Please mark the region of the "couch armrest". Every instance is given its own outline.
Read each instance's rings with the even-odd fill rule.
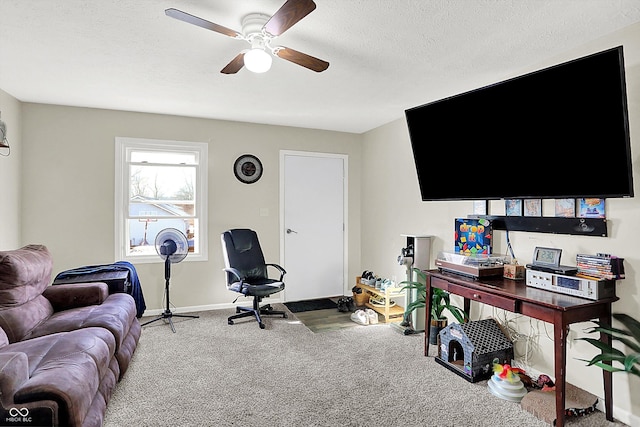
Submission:
[[[14,352],[4,350],[0,354],[0,422],[9,422],[5,425],[41,425],[46,426],[55,425],[59,425],[58,414],[58,404],[50,400],[41,400],[33,402],[16,402],[14,397],[22,385],[28,382],[29,378],[29,364],[27,354],[18,351]]]
[[[20,386],[29,379],[29,374],[28,359],[26,354],[22,352],[14,352],[6,351],[0,352],[0,396],[2,399],[3,406],[13,403],[13,396]]]
[[[109,295],[108,285],[103,282],[92,282],[90,283],[80,283],[53,285],[46,288],[42,295],[49,300],[52,305],[55,312],[73,308],[94,305],[98,305],[103,303]]]

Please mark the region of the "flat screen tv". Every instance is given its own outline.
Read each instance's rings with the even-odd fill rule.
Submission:
[[[498,83],[406,110],[405,114],[414,157],[422,200],[462,200],[540,198],[544,199],[589,197],[600,198],[633,197],[633,180],[623,50],[620,46]]]

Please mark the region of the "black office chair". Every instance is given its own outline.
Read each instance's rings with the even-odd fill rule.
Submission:
[[[227,277],[227,289],[240,293],[246,296],[253,296],[253,307],[236,307],[236,315],[228,317],[228,324],[233,325],[235,319],[252,316],[257,320],[260,328],[264,330],[265,326],[262,320],[261,315],[277,315],[287,318],[287,313],[283,311],[275,311],[269,303],[261,307],[259,305],[263,298],[283,290],[285,286],[283,279],[286,272],[282,267],[276,264],[266,264],[264,258],[257,235],[252,229],[232,229],[222,233],[221,238],[223,253],[225,260],[225,270]],[[269,279],[267,269],[270,265],[279,271],[280,275],[279,280]]]

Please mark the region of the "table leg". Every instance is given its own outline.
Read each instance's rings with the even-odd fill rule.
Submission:
[[[556,406],[556,427],[564,427],[565,405],[565,380],[566,358],[566,337],[567,325],[561,312],[554,312],[554,339],[555,343],[554,358],[555,382]]]
[[[606,418],[609,421],[613,421],[612,390],[612,373],[603,369],[604,396],[605,402],[604,402]],[[606,313],[605,313],[599,317],[599,322],[602,327],[610,327],[612,322],[611,313],[611,304],[608,304],[606,308]],[[611,345],[612,340],[610,335],[604,333],[600,333],[600,340],[607,345]],[[610,365],[611,361],[602,361],[605,363]]]
[[[431,277],[427,276],[426,280],[425,293],[425,328],[424,337],[425,341],[424,346],[424,355],[429,356],[430,333],[432,303],[431,290]]]

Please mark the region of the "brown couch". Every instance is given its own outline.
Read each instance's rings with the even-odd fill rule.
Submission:
[[[0,252],[0,425],[20,425],[101,426],[109,399],[117,383],[127,370],[141,333],[141,327],[137,318],[134,299],[127,293],[109,294],[107,284],[101,282],[50,286],[53,263],[50,252],[43,245],[29,245],[20,249]]]

